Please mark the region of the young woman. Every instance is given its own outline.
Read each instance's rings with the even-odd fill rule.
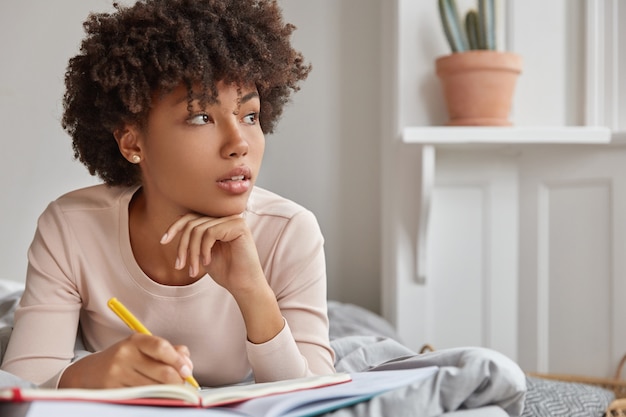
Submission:
[[[286,102],[311,69],[289,42],[294,26],[284,23],[276,0],[144,0],[129,8],[117,5],[114,13],[91,14],[85,24],[86,34],[79,54],[70,60],[66,75],[63,126],[72,137],[75,156],[105,183],[69,193],[52,202],[42,214],[30,249],[26,288],[15,317],[15,325],[1,369],[44,386],[98,388],[181,382],[192,373],[202,386],[237,383],[251,376],[258,382],[334,372],[326,311],[326,278],[322,236],[313,213],[292,202],[255,186],[264,152],[264,134],[272,131]],[[107,300],[116,296],[154,335],[133,334],[107,306]],[[91,354],[75,357],[76,337]]]

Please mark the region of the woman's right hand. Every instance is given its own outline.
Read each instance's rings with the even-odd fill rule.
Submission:
[[[188,348],[184,346],[174,346],[164,339],[155,336],[136,333],[102,351],[91,354],[75,362],[66,368],[58,384],[58,388],[113,388],[154,384],[182,384],[187,376],[191,375],[193,367]]]

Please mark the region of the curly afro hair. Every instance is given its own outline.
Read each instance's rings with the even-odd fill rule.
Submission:
[[[114,4],[115,13],[91,13],[84,25],[86,33],[78,55],[70,59],[65,76],[63,127],[72,137],[74,154],[88,169],[91,175],[98,175],[107,185],[135,185],[141,182],[139,167],[128,162],[120,153],[113,132],[126,124],[145,125],[154,93],[165,94],[180,85],[187,86],[190,106],[193,98],[199,98],[201,105],[213,102],[217,95],[216,84],[220,81],[237,85],[255,85],[259,91],[261,105],[260,124],[264,133],[271,133],[292,93],[299,89],[298,83],[306,78],[311,68],[290,44],[290,38],[295,26],[283,22],[281,10],[274,0],[139,0],[132,8]],[[192,92],[192,87],[199,87],[200,91]]]

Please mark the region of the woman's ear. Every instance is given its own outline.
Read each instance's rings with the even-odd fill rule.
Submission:
[[[118,144],[119,149],[124,158],[130,162],[136,164],[140,163],[142,159],[142,152],[140,144],[138,130],[133,126],[128,126],[126,125],[121,128],[115,130],[113,134]]]

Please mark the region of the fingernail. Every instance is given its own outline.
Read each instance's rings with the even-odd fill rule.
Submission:
[[[195,275],[195,273],[193,265],[189,267],[189,275],[190,277],[194,277]]]
[[[175,269],[180,270],[182,268],[181,261],[179,257],[177,257],[176,260],[175,265]]]
[[[186,378],[192,375],[192,373],[191,368],[187,365],[183,365],[180,370],[180,373],[183,378]]]
[[[161,244],[165,243],[167,241],[168,237],[168,233],[165,233],[162,237],[160,241]]]

